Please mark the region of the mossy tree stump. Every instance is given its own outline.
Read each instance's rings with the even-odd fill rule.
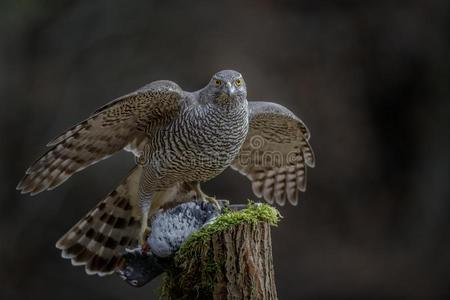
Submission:
[[[162,291],[164,296],[170,299],[254,299],[272,300],[277,299],[272,253],[270,226],[275,225],[279,219],[279,214],[277,210],[267,205],[260,205],[250,204],[248,208],[235,212],[229,212],[221,216],[211,224],[192,235],[175,255],[174,264],[166,273]]]

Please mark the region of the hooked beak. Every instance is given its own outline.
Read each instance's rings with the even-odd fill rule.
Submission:
[[[233,95],[234,95],[234,94],[236,90],[234,86],[229,82],[227,82],[224,88],[224,93],[229,97]]]

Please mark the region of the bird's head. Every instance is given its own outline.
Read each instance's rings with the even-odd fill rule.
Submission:
[[[220,71],[213,75],[207,87],[210,96],[211,96],[219,103],[224,104],[228,104],[245,101],[247,97],[247,93],[246,86],[245,82],[242,76],[239,72],[231,70],[224,70]]]

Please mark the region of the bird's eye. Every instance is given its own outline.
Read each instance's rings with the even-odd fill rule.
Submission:
[[[222,81],[217,79],[215,80],[215,84],[218,88],[220,86],[222,82],[220,82]]]
[[[237,85],[238,87],[241,86],[242,82],[240,79],[239,79],[235,80],[236,87]]]

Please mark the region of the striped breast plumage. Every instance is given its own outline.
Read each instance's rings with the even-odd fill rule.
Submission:
[[[181,112],[181,117],[176,120],[169,126],[162,128],[155,137],[150,165],[152,172],[157,172],[160,184],[171,184],[182,181],[206,181],[216,176],[229,166],[238,153],[246,137],[248,130],[248,102],[244,100],[234,106],[225,108],[211,104],[189,107]]]

